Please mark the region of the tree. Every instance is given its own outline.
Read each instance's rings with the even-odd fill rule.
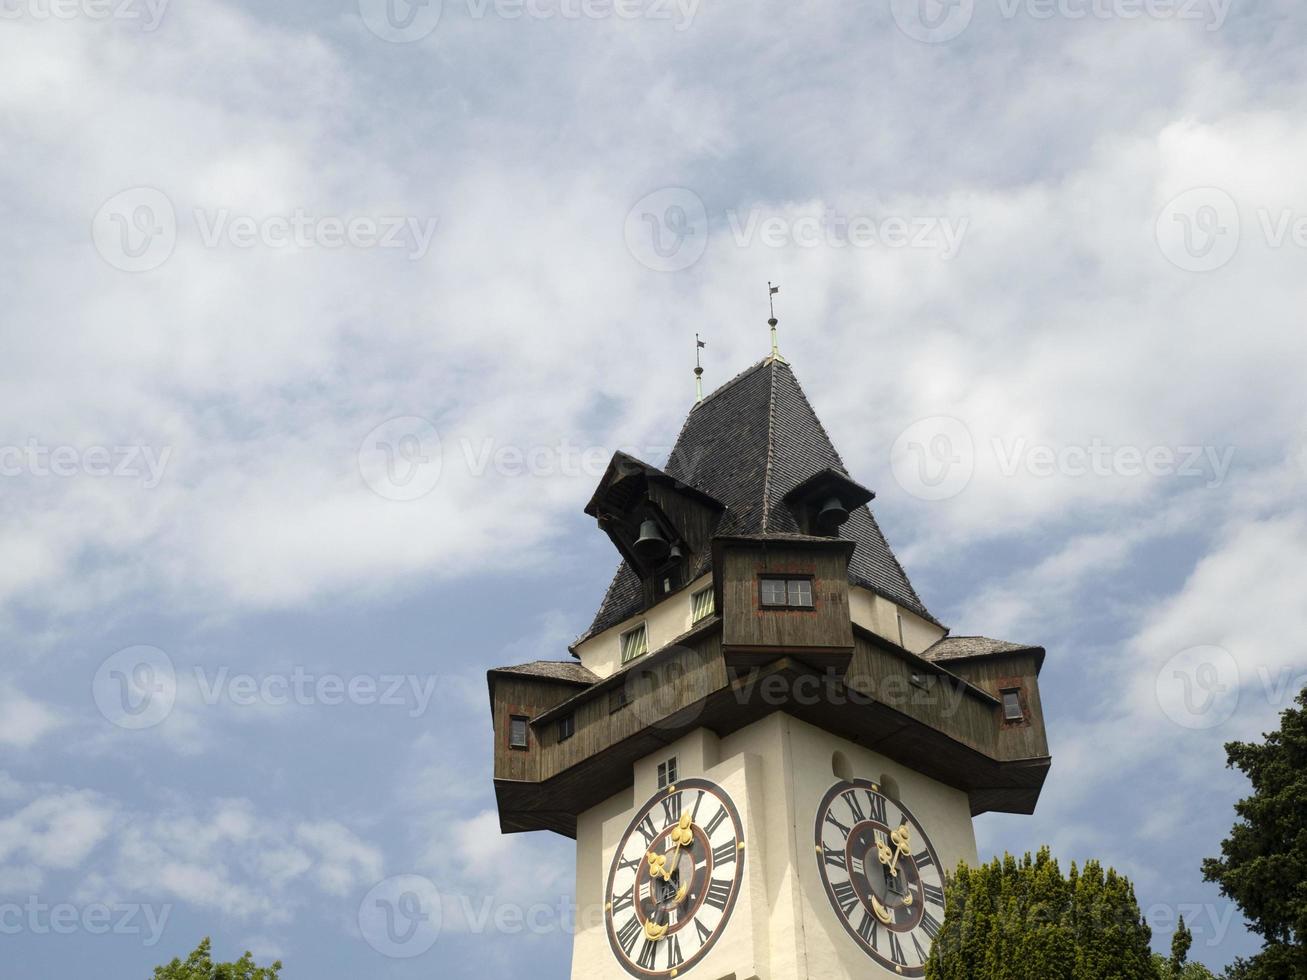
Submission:
[[[1307,851],[1307,688],[1296,699],[1298,706],[1282,712],[1280,729],[1266,735],[1264,744],[1232,742],[1225,745],[1229,767],[1240,769],[1251,781],[1253,794],[1234,805],[1239,820],[1221,846],[1222,858],[1208,858],[1202,865],[1205,879],[1219,884],[1222,893],[1238,904],[1253,930],[1264,938],[1263,951],[1249,960],[1239,960],[1227,974],[1238,980],[1286,980],[1307,976]]]
[[[1171,943],[1172,957],[1168,959],[1158,954],[1154,955],[1153,960],[1156,974],[1159,980],[1217,980],[1214,974],[1202,964],[1188,962],[1187,957],[1193,941],[1193,936],[1181,915]]]
[[[1034,858],[1028,853],[1020,860],[1010,855],[973,869],[963,863],[948,883],[946,915],[926,965],[926,980],[1152,980],[1158,977],[1150,949],[1151,931],[1142,918],[1130,881],[1092,860],[1079,870],[1074,863],[1066,877],[1045,847]]]
[[[1173,935],[1171,948],[1172,954],[1169,966],[1171,976],[1178,979],[1182,976],[1187,958],[1193,939],[1191,931],[1185,926],[1182,914],[1178,920],[1177,929]]]
[[[1201,963],[1193,962],[1186,962],[1178,974],[1172,972],[1172,960],[1155,953],[1153,960],[1157,977],[1163,980],[1173,980],[1177,978],[1181,980],[1218,980],[1217,976]]]
[[[281,961],[276,961],[269,967],[258,967],[254,964],[252,955],[248,950],[237,962],[216,964],[212,962],[210,939],[206,936],[184,962],[176,958],[169,964],[154,968],[154,980],[279,980],[279,972],[282,968]]]

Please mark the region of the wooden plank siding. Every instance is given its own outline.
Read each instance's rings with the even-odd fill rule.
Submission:
[[[665,724],[671,716],[727,685],[727,677],[721,653],[720,632],[715,631],[696,640],[661,651],[633,663],[614,678],[614,683],[597,685],[596,693],[582,701],[573,712],[575,734],[561,742],[556,721],[540,726],[540,778],[548,778],[581,763],[614,744],[638,734],[644,729]],[[624,706],[612,711],[610,696],[615,691],[624,691],[630,702]]]
[[[968,660],[948,662],[949,669],[998,698],[1002,690],[1014,688],[1020,690],[1026,721],[1016,724],[1004,723],[1000,709],[995,750],[1000,758],[1033,758],[1047,756],[1049,748],[1037,677],[1039,663],[1035,652],[1021,651]]]
[[[491,679],[492,717],[494,732],[494,778],[537,781],[540,777],[541,746],[535,733],[528,724],[528,749],[512,749],[509,744],[510,720],[513,716],[535,718],[548,709],[574,695],[578,689],[576,685],[544,678],[523,676],[519,677],[500,674]]]
[[[722,547],[720,574],[725,645],[734,651],[810,651],[851,652],[853,645],[851,617],[849,606],[848,552],[844,547],[815,547],[762,542],[749,542]],[[766,575],[812,577],[813,609],[771,609],[761,606],[759,580]]]
[[[770,664],[744,672],[729,669],[719,621],[685,643],[651,654],[617,675],[582,691],[531,677],[495,685],[496,785],[502,828],[507,832],[543,829],[574,835],[576,815],[631,784],[633,762],[702,725],[723,736],[780,709],[970,793],[973,811],[1031,812],[1048,768],[1041,718],[1032,718],[1027,732],[1003,727],[1001,705],[988,693],[890,644],[858,633],[844,684],[831,670],[820,670],[777,649]],[[507,719],[530,702],[548,706],[534,716],[530,752],[507,749]],[[560,741],[558,719],[570,713],[575,734]],[[613,711],[612,694],[627,691],[630,702]],[[913,675],[931,677],[925,692],[912,683]],[[802,689],[816,696],[797,696]]]

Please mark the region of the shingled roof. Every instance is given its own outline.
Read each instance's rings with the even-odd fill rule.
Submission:
[[[496,668],[488,672],[492,674],[515,675],[539,678],[587,686],[598,682],[599,677],[580,664],[574,661],[561,662],[537,660],[525,664]]]
[[[925,650],[922,655],[926,659],[937,662],[961,660],[992,656],[1007,653],[1032,651],[1039,654],[1042,660],[1043,648],[1034,645],[1017,643],[980,636],[952,636],[943,638]]]
[[[771,356],[742,372],[692,408],[663,470],[666,474],[720,501],[727,508],[715,534],[743,536],[792,536],[803,532],[798,517],[784,496],[823,469],[849,474],[787,362]],[[856,543],[849,567],[850,582],[881,594],[934,622],[886,541],[868,506],[854,508],[839,535]],[[643,611],[641,580],[626,562],[621,562],[591,626],[577,643]],[[707,557],[703,555],[692,577],[702,574]]]

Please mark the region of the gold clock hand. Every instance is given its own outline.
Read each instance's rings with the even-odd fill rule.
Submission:
[[[895,845],[892,861],[887,864],[892,874],[897,875],[897,862],[900,856],[906,856],[911,854],[910,837],[910,829],[906,821],[898,830],[891,833],[891,840]]]
[[[894,920],[894,916],[881,904],[874,894],[871,897],[872,908],[875,915],[883,924],[888,925],[892,924]]]

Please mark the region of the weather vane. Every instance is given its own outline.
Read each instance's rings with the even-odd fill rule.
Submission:
[[[703,392],[702,381],[703,369],[700,362],[700,350],[706,347],[706,343],[701,340],[698,333],[696,333],[696,365],[694,371],[696,378],[696,392],[697,396],[696,401],[700,403],[703,399]]]
[[[775,316],[774,307],[774,296],[780,291],[780,287],[768,281],[769,293],[769,310],[770,316],[768,321],[771,332],[771,354],[772,358],[783,361],[779,351],[777,329],[778,321]]]

